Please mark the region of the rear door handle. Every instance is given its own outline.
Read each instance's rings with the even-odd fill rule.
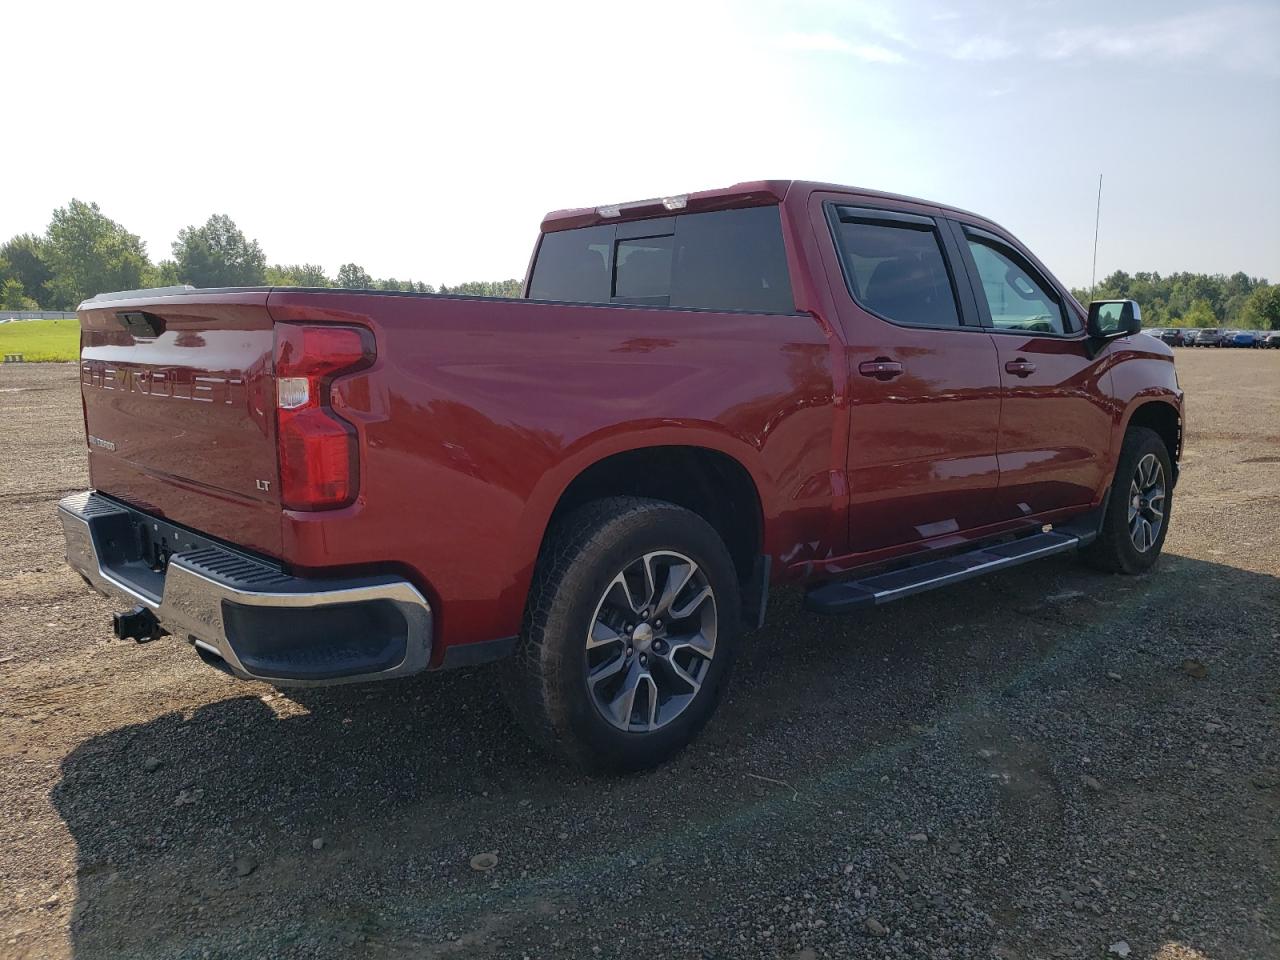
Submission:
[[[883,381],[887,381],[904,373],[904,366],[899,362],[882,357],[871,361],[864,361],[859,364],[858,370],[861,375]]]
[[[1020,358],[1006,362],[1005,369],[1008,373],[1016,375],[1020,377],[1025,377],[1035,372],[1036,368],[1035,364],[1024,359]]]

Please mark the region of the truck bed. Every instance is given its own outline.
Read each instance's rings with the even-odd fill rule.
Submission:
[[[732,456],[752,473],[767,515],[786,515],[770,534],[791,544],[813,541],[829,529],[833,395],[830,342],[815,318],[629,306],[278,288],[192,291],[161,297],[87,302],[82,309],[82,381],[93,488],[121,502],[277,562],[291,574],[327,576],[401,572],[431,599],[439,631],[436,658],[449,646],[515,635],[539,543],[561,493],[573,477],[612,450],[691,443]],[[370,331],[377,348],[372,365],[332,383],[332,411],[353,428],[359,452],[358,493],[350,506],[315,511],[287,509],[280,503],[273,344],[287,324],[356,326]],[[157,317],[164,329],[155,337],[127,328],[123,313]]]

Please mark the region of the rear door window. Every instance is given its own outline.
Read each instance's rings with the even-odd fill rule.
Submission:
[[[951,328],[962,325],[937,223],[930,217],[852,207],[835,207],[832,219],[847,285],[852,296],[863,308],[890,322],[909,326]]]
[[[795,311],[778,207],[770,206],[690,214],[548,233],[542,238],[528,290],[530,298],[592,303],[636,303],[686,308],[790,314]]]

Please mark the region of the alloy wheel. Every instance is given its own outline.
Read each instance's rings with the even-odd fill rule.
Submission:
[[[1164,522],[1166,489],[1163,466],[1155,454],[1145,454],[1138,463],[1131,484],[1129,494],[1128,523],[1131,541],[1140,554],[1150,550],[1158,539]]]
[[[671,550],[649,552],[627,564],[609,583],[596,606],[586,643],[586,679],[592,702],[601,715],[616,728],[629,732],[645,733],[657,730],[674,721],[693,701],[700,690],[715,655],[718,618],[714,593],[705,574],[693,559]]]

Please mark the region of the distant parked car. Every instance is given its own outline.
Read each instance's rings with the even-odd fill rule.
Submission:
[[[1185,345],[1185,331],[1178,328],[1169,328],[1160,332],[1160,339],[1169,346],[1181,346]]]
[[[1219,328],[1204,328],[1197,331],[1194,345],[1198,347],[1218,347],[1222,346],[1223,333]]]
[[[1199,331],[1195,329],[1188,329],[1183,332],[1183,346],[1193,347],[1197,345],[1198,335]]]
[[[1258,346],[1258,337],[1256,333],[1252,331],[1242,330],[1232,332],[1230,346],[1241,347],[1254,348]]]
[[[1271,331],[1264,336],[1260,345],[1264,348],[1275,349],[1280,349],[1280,331]]]

